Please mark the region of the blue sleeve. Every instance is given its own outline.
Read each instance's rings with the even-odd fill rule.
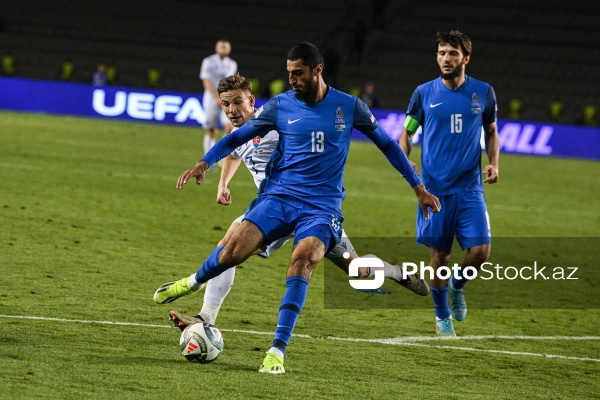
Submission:
[[[204,157],[202,157],[199,161],[207,162],[209,166],[210,166],[229,155],[239,146],[245,143],[256,136],[257,136],[254,130],[248,125],[244,125],[232,133],[226,135],[215,144]]]
[[[355,98],[355,103],[353,119],[355,128],[362,132],[375,130],[379,125],[377,121],[374,117],[366,104],[359,98]]]
[[[482,122],[485,127],[491,124],[496,121],[497,115],[497,108],[496,95],[491,85],[489,88],[486,98],[486,104],[484,113],[482,117]]]
[[[207,162],[210,166],[229,155],[238,147],[247,142],[251,139],[257,136],[263,137],[270,131],[276,129],[276,120],[278,99],[272,98],[255,112],[254,116],[241,127],[233,132],[220,139],[200,161]]]
[[[395,169],[399,171],[412,187],[422,183],[405,154],[400,147],[378,123],[373,116],[365,103],[357,99],[354,115],[354,126],[364,134],[372,141],[373,141]]]
[[[407,111],[407,116],[410,116],[416,120],[423,126],[424,122],[424,115],[421,96],[419,89],[417,88],[413,93],[411,97]]]
[[[272,130],[277,130],[276,122],[277,118],[277,113],[279,101],[278,96],[277,96],[269,100],[256,111],[254,115],[244,126],[249,125],[256,131],[258,135],[262,137]]]

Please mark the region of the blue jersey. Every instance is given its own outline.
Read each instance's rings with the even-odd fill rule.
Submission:
[[[483,127],[496,121],[496,98],[493,88],[486,83],[467,76],[465,83],[455,91],[443,85],[441,77],[421,85],[416,89],[411,98],[407,115],[418,121],[423,128],[422,141],[422,178],[427,190],[438,196],[453,194],[468,188],[483,191],[481,176],[481,150],[480,141]]]
[[[400,148],[379,125],[364,102],[355,97],[329,87],[325,97],[317,103],[307,103],[296,98],[294,91],[283,93],[271,99],[258,110],[252,118],[236,131],[220,140],[202,160],[211,165],[228,154],[238,145],[247,141],[256,135],[263,136],[272,130],[278,130],[280,139],[267,167],[267,174],[259,189],[259,193],[288,195],[307,201],[315,206],[339,210],[345,194],[343,182],[344,170],[350,143],[352,129],[356,128],[371,139],[412,186],[419,184],[420,180]]]

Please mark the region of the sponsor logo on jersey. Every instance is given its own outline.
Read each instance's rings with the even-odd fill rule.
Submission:
[[[472,114],[480,114],[481,112],[481,104],[479,103],[479,99],[476,93],[474,92],[472,96],[471,111]]]
[[[263,111],[263,106],[260,107],[260,108],[256,110],[253,116],[254,118],[258,118],[259,116]]]
[[[343,131],[345,128],[345,121],[344,114],[340,106],[336,109],[335,127],[335,131]]]

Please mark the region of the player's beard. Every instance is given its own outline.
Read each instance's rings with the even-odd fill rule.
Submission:
[[[463,69],[464,65],[460,64],[451,72],[449,73],[443,73],[442,71],[442,79],[447,80],[452,80],[460,76],[463,71]]]
[[[309,80],[304,83],[304,90],[301,92],[295,92],[295,96],[300,100],[308,103],[316,101],[315,100],[317,91],[317,87],[316,83],[312,80]]]

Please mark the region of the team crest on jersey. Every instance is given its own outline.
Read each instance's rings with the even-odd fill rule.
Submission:
[[[340,106],[336,110],[335,126],[335,130],[338,131],[343,131],[345,128],[345,121],[344,114]]]
[[[479,99],[476,93],[474,92],[472,96],[471,111],[472,114],[480,114],[481,112],[481,104],[479,103]]]
[[[252,139],[252,143],[254,147],[254,148],[258,148],[260,144],[261,140],[261,137],[259,136],[257,136]]]

